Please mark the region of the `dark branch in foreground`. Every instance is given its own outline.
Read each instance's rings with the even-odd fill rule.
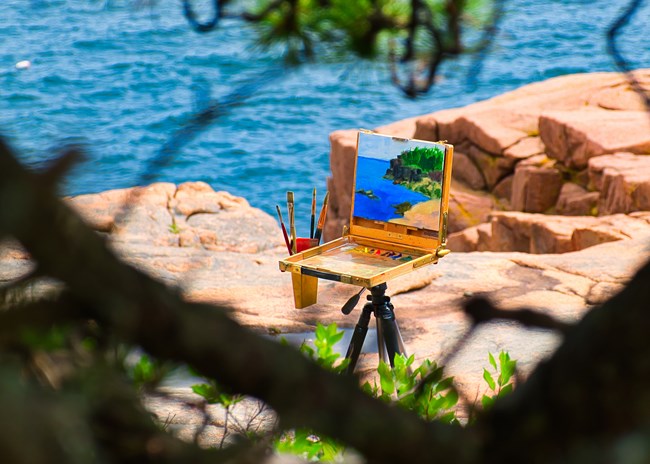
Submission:
[[[355,379],[324,371],[293,349],[256,335],[231,320],[222,308],[184,301],[178,293],[117,259],[109,250],[103,238],[90,230],[38,175],[28,172],[16,160],[8,146],[0,138],[0,204],[12,206],[0,208],[0,236],[12,235],[25,246],[44,274],[65,283],[72,304],[82,312],[58,313],[62,317],[93,319],[107,332],[126,343],[138,345],[158,359],[187,363],[202,375],[217,380],[234,391],[264,400],[279,414],[281,427],[305,427],[354,447],[372,463],[419,462],[453,462],[458,464],[523,462],[530,463],[568,462],[596,464],[631,461],[620,454],[630,447],[642,454],[637,462],[649,462],[650,450],[646,445],[650,436],[650,342],[647,335],[650,319],[647,303],[650,299],[650,263],[640,270],[624,290],[602,306],[593,309],[567,333],[557,351],[508,397],[504,398],[465,429],[436,422],[426,423],[411,413],[370,398],[359,389]],[[147,413],[121,393],[119,382],[92,370],[79,370],[78,390],[57,393],[31,387],[21,380],[15,367],[0,366],[0,449],[17,452],[11,437],[24,445],[38,433],[48,444],[58,436],[57,424],[78,424],[77,428],[60,432],[75,438],[75,443],[98,443],[116,454],[110,456],[112,462],[205,462],[217,454],[193,448],[155,430]],[[82,398],[88,409],[69,409],[71,398]],[[42,458],[17,460],[9,453],[9,462],[52,462]],[[45,312],[54,309],[34,306],[28,311]],[[17,419],[33,427],[16,429]],[[65,455],[53,454],[49,458],[65,462]],[[489,318],[479,310],[477,320]],[[82,384],[90,375],[96,381]],[[39,323],[47,325],[50,314]]]
[[[471,317],[473,324],[476,325],[496,320],[507,320],[516,322],[526,327],[547,329],[556,331],[566,335],[573,325],[558,320],[547,314],[544,314],[534,310],[525,308],[510,310],[504,310],[496,307],[488,300],[484,298],[475,298],[467,303],[464,308],[467,315]]]
[[[220,308],[183,301],[177,293],[117,259],[108,249],[103,239],[88,228],[77,215],[49,190],[38,188],[38,179],[19,165],[7,145],[1,144],[0,152],[0,204],[16,198],[13,192],[26,188],[34,190],[32,194],[21,197],[22,205],[11,215],[0,209],[0,233],[9,233],[21,241],[46,274],[60,279],[84,305],[87,317],[94,319],[124,341],[143,347],[147,352],[160,359],[184,362],[194,367],[200,374],[217,380],[235,391],[264,400],[277,412],[283,427],[306,427],[344,442],[356,449],[373,462],[434,461],[438,458],[458,463],[469,462],[474,449],[472,434],[458,427],[422,422],[412,413],[386,405],[369,397],[359,389],[354,378],[338,376],[320,368],[294,349],[263,338],[238,325]],[[466,447],[455,446],[465,441]]]

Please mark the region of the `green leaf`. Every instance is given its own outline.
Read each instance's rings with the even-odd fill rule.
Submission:
[[[394,356],[394,360],[395,370],[400,369],[404,369],[406,366],[406,359],[404,355],[402,354],[397,354]]]
[[[499,386],[503,386],[507,384],[513,376],[516,368],[516,361],[511,361],[507,358],[502,365],[501,369],[501,373],[499,377]]]
[[[499,391],[498,396],[498,397],[502,397],[512,392],[514,388],[514,386],[511,382],[510,384],[506,385]]]
[[[216,402],[216,398],[217,394],[216,389],[212,385],[204,384],[196,384],[191,387],[193,392],[198,395],[205,399],[208,403],[213,404]]]
[[[494,380],[491,374],[484,367],[483,373],[483,377],[492,391],[496,390],[496,385]]]
[[[318,323],[315,332],[315,336],[316,340],[323,340],[327,338],[327,328],[320,323]]]
[[[452,389],[453,390],[450,390],[448,394],[444,396],[444,400],[443,407],[445,409],[449,409],[453,407],[457,404],[459,396],[456,390]]]
[[[491,397],[484,395],[483,396],[481,400],[482,405],[485,410],[489,409],[493,404],[494,403],[494,399]]]
[[[307,343],[303,342],[300,346],[299,350],[302,353],[313,359],[315,355],[315,350],[310,346]]]
[[[449,388],[453,385],[454,377],[447,377],[449,378],[442,379],[436,386],[434,390],[435,393],[439,393]]]
[[[489,362],[493,367],[496,371],[497,369],[497,364],[494,357],[491,353],[488,353],[489,361]]]
[[[389,365],[380,360],[378,368],[378,372],[380,376],[380,381],[381,389],[383,394],[391,395],[394,393],[395,389],[394,381],[393,377],[393,373]]]

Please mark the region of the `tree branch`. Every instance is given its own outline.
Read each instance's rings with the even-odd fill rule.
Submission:
[[[476,325],[496,320],[507,320],[516,322],[526,327],[547,329],[557,331],[564,335],[574,326],[554,318],[550,315],[542,313],[538,311],[526,308],[522,308],[511,310],[504,310],[496,307],[488,300],[484,298],[474,298],[465,305],[464,309],[467,315],[471,317],[473,324]]]
[[[362,393],[353,378],[339,376],[321,369],[294,349],[260,337],[241,327],[218,308],[183,301],[178,294],[114,257],[101,237],[91,231],[71,209],[46,189],[39,189],[32,175],[20,166],[4,143],[0,142],[0,205],[20,198],[21,207],[11,215],[4,209],[0,210],[0,233],[7,232],[20,240],[46,273],[66,283],[73,294],[87,305],[88,317],[96,319],[125,341],[139,345],[158,358],[189,363],[202,375],[216,379],[236,391],[262,399],[277,412],[284,427],[307,427],[346,443],[374,462],[423,461],[450,460],[458,463],[469,462],[475,448],[474,440],[469,432],[458,427],[420,421],[413,413],[383,404]]]

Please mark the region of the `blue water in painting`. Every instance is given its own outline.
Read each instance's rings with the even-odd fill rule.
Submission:
[[[428,196],[412,191],[401,185],[395,185],[392,180],[382,178],[390,166],[389,161],[359,156],[357,168],[357,178],[356,189],[371,190],[377,198],[371,198],[367,195],[355,193],[354,215],[373,220],[386,221],[403,216],[396,214],[393,206],[405,202],[414,204],[429,200]]]
[[[256,43],[256,31],[249,25],[231,19],[222,21],[217,31],[198,35],[187,26],[178,0],[4,0],[0,2],[0,130],[20,151],[23,162],[38,168],[51,159],[52,148],[70,140],[84,142],[90,158],[70,175],[61,193],[78,194],[131,186],[142,181],[144,172],[152,171],[151,160],[192,115],[215,99],[222,101],[236,88],[250,81],[261,83],[248,98],[225,109],[219,117],[160,166],[155,165],[153,180],[178,183],[196,179],[247,198],[251,204],[273,214],[276,203],[284,204],[286,190],[296,191],[299,233],[307,229],[311,190],[315,185],[322,200],[329,171],[329,132],[345,128],[371,128],[407,117],[464,105],[540,80],[569,73],[616,70],[606,51],[605,32],[628,2],[605,0],[510,0],[487,57],[478,68],[471,54],[444,64],[436,88],[421,99],[409,100],[391,85],[386,65],[348,58],[341,60],[323,53],[321,61],[289,71],[282,68],[279,51],[262,50]],[[650,2],[646,2],[639,14],[627,25],[619,45],[634,67],[650,67],[650,50],[647,37]],[[21,60],[31,60],[31,68],[18,71],[14,65]],[[203,15],[210,2],[197,0],[193,2]]]

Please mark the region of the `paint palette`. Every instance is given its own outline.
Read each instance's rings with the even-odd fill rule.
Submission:
[[[449,252],[445,249],[447,230],[448,204],[453,147],[449,144],[391,137],[368,131],[359,131],[355,161],[355,180],[353,184],[350,226],[342,237],[322,245],[288,257],[280,261],[280,270],[291,272],[296,308],[302,308],[317,302],[317,283],[319,278],[370,288],[425,265],[433,263]]]

